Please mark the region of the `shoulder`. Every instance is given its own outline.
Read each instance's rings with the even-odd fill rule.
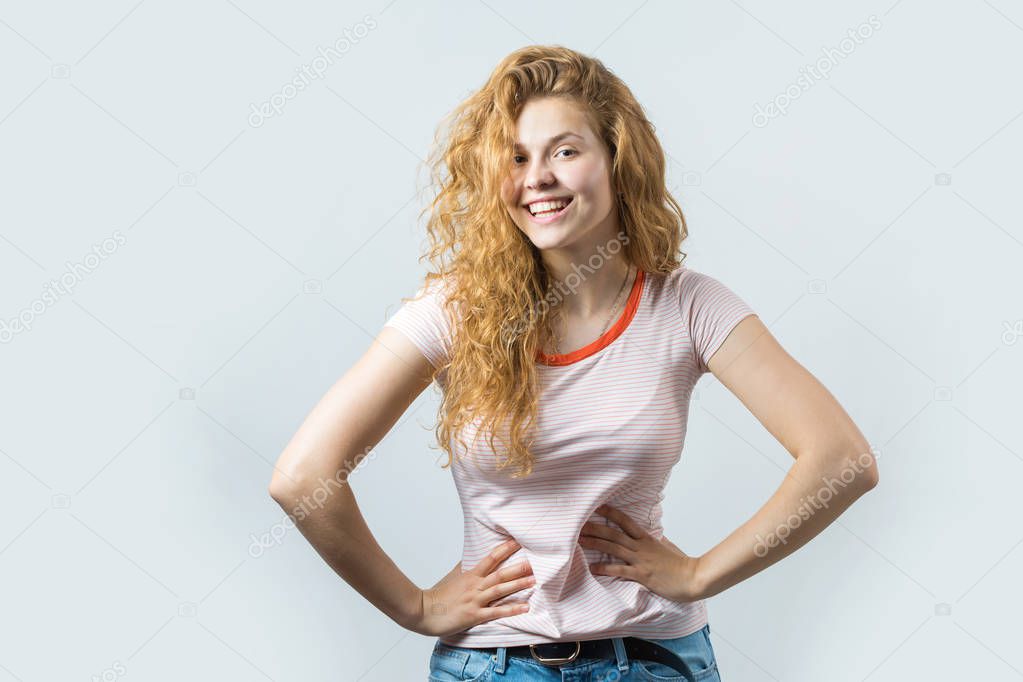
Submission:
[[[703,272],[695,270],[685,265],[681,265],[677,268],[664,276],[664,288],[671,293],[674,301],[683,306],[691,305],[693,299],[719,286],[723,286],[719,280]]]
[[[717,282],[715,278],[701,271],[695,270],[690,267],[683,264],[667,275],[667,277],[677,289],[692,289],[700,285],[705,285],[711,282]]]
[[[673,274],[677,282],[677,288],[679,311],[688,335],[693,344],[701,371],[707,371],[710,359],[735,327],[745,318],[756,313],[746,300],[718,279],[705,273],[686,268],[681,268]]]
[[[427,276],[412,297],[403,297],[399,308],[385,321],[384,326],[395,327],[413,342],[427,359],[437,368],[443,367],[451,357],[453,327],[446,303],[451,286],[451,278]]]
[[[409,308],[426,313],[435,315],[443,311],[452,291],[453,281],[450,275],[432,277],[427,276],[420,283],[412,296],[401,298],[401,308]]]
[[[668,272],[649,272],[645,274],[649,282],[647,286],[656,305],[670,307],[678,310],[691,308],[694,300],[701,298],[710,290],[722,284],[717,280],[708,275],[690,268],[684,265],[680,265],[675,269]]]
[[[668,277],[673,289],[677,293],[679,302],[684,307],[690,307],[694,305],[717,305],[734,299],[737,295],[731,288],[719,279],[702,271],[695,270],[684,265],[671,272]]]

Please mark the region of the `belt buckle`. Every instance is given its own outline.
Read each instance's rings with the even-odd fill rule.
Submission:
[[[536,645],[530,644],[529,647],[532,657],[536,660],[546,665],[567,663],[576,659],[581,650],[581,643],[578,641],[575,642],[576,647],[575,651],[568,657],[556,658],[557,657],[547,658],[543,657],[537,654],[534,648]]]

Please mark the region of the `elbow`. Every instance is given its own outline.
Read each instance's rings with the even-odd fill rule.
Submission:
[[[871,452],[871,464],[869,468],[869,473],[871,477],[872,483],[871,488],[875,487],[879,482],[879,472],[876,455]]]
[[[291,488],[288,487],[281,483],[276,478],[268,485],[268,492],[271,498],[280,505],[285,506],[289,500],[294,499],[294,495]]]
[[[268,485],[268,493],[277,502],[283,506],[289,506],[309,493],[314,486],[312,479],[314,472],[310,462],[310,456],[305,452],[289,447],[279,455],[273,466],[271,479]]]
[[[876,460],[875,458],[870,467],[864,471],[863,475],[865,480],[865,492],[871,490],[877,486],[879,482],[879,474]]]
[[[861,495],[866,493],[873,489],[878,485],[879,481],[876,464],[875,464],[857,475],[858,487]]]
[[[858,454],[831,455],[833,456],[820,455],[819,461],[823,475],[821,479],[824,489],[829,490],[832,495],[844,494],[850,496],[850,502],[876,487],[879,482],[879,475],[876,457],[871,450],[864,448],[858,450]],[[844,452],[849,453],[847,448]]]
[[[300,481],[300,477],[292,473],[287,472],[276,466],[275,467],[271,480],[268,486],[268,494],[279,504],[286,506],[302,496]]]
[[[279,504],[283,504],[286,499],[290,497],[289,493],[283,485],[275,477],[268,486],[268,493],[272,499]]]
[[[871,490],[877,486],[879,482],[879,471],[877,463],[877,458],[874,448],[868,446],[867,449],[861,450],[861,454],[857,456],[855,463],[859,468],[857,475],[862,481],[864,493]]]
[[[879,474],[876,457],[871,449],[861,449],[859,454],[846,458],[843,462],[841,471],[839,475],[841,480],[845,481],[852,477],[850,484],[861,495],[866,493],[875,488],[879,482]]]

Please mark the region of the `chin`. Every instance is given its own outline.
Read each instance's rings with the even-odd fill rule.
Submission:
[[[570,244],[572,240],[572,234],[559,230],[553,230],[547,231],[532,229],[525,234],[536,248],[543,250],[558,248],[562,248]],[[529,226],[534,229],[537,226]]]

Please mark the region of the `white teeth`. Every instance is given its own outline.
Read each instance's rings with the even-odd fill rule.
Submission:
[[[570,202],[563,200],[556,200],[554,201],[549,201],[537,202],[529,205],[529,210],[533,215],[537,215],[541,213],[552,211],[558,211],[565,207]]]

